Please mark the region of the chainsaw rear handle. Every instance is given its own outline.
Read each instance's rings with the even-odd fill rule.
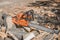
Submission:
[[[24,16],[26,13],[27,17],[27,20],[32,21],[30,20],[34,20],[34,10],[30,9],[32,10],[30,10],[26,12],[25,12]],[[29,19],[28,17],[31,16],[33,17]]]

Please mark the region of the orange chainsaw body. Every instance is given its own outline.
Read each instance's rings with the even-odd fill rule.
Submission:
[[[18,25],[23,26],[28,26],[28,21],[24,19],[25,17],[26,19],[27,15],[22,14],[24,13],[19,13],[14,17],[12,18],[12,22]],[[31,18],[31,16],[27,16],[29,17],[27,18]]]

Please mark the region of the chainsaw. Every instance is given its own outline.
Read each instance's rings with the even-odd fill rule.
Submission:
[[[53,30],[39,25],[35,24],[34,17],[35,19],[34,12],[33,10],[30,10],[24,13],[18,13],[16,16],[12,17],[12,22],[15,24],[20,26],[21,27],[29,27],[27,26],[31,27],[35,27],[37,31],[38,30],[41,30],[52,33],[58,33],[60,31],[56,30]],[[34,22],[34,23],[33,24],[33,22]],[[38,22],[37,21],[37,23],[38,23]]]

